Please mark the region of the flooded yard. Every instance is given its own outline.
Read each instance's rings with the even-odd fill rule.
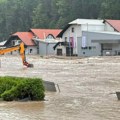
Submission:
[[[37,77],[41,78],[46,81],[50,81],[58,84],[60,88],[60,93],[58,90],[56,93],[52,92],[46,92],[45,101],[39,102],[0,102],[0,120],[120,120],[120,101],[118,101],[116,95],[110,93],[115,93],[116,91],[120,91],[120,57],[110,57],[112,56],[104,57],[94,57],[78,59],[69,59],[47,58],[42,58],[38,56],[27,56],[27,61],[34,64],[34,68],[29,68],[23,67],[20,56],[10,56],[4,55],[6,56],[0,56],[0,76],[10,76],[33,77]]]

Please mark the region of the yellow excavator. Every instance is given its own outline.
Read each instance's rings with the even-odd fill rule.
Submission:
[[[25,52],[25,46],[23,42],[22,41],[19,45],[7,48],[0,49],[0,55],[5,55],[3,54],[8,53],[14,51],[19,50],[20,55],[22,59],[23,65],[29,67],[33,67],[33,64],[31,64],[26,61]]]

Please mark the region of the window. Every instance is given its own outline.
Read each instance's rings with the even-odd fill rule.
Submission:
[[[30,53],[32,53],[32,49],[30,49]]]
[[[89,46],[89,50],[93,49],[91,48],[93,47]]]
[[[74,32],[74,28],[72,28],[72,34]]]
[[[96,46],[89,46],[87,47],[81,47],[81,49],[90,49],[88,50],[96,49]]]
[[[81,49],[88,49],[88,47],[81,47]]]
[[[50,34],[47,36],[47,39],[54,39],[54,36]]]
[[[67,37],[65,37],[65,42],[67,42]]]
[[[21,42],[21,40],[18,40],[19,45]]]
[[[12,41],[12,45],[14,46],[15,45],[15,41]]]

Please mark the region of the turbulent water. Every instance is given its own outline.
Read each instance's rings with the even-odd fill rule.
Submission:
[[[39,102],[0,102],[0,120],[120,120],[120,101],[117,100],[116,94],[111,94],[117,92],[115,91],[120,91],[120,57],[98,57],[79,59],[66,59],[46,58],[41,58],[38,56],[27,56],[28,61],[34,64],[34,68],[27,68],[22,66],[21,59],[17,56],[2,56],[0,59],[1,63],[0,72],[0,76],[14,76],[35,77],[39,77],[43,79],[43,80],[55,82],[55,84],[58,84],[60,88],[60,93],[58,90],[56,93],[52,92],[46,92],[45,101]]]

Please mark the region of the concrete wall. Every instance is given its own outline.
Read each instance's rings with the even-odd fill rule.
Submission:
[[[105,23],[105,31],[109,31],[114,32],[115,31],[113,27],[109,24],[106,22]]]
[[[105,27],[104,25],[94,25],[85,24],[81,25],[81,30],[84,31],[104,31]]]
[[[67,37],[67,42],[69,42],[69,38],[72,37],[73,37],[75,42],[74,43],[75,45],[73,49],[73,54],[77,54],[78,53],[77,48],[77,38],[81,37],[82,36],[82,32],[83,30],[88,31],[104,31],[104,25],[90,25],[86,23],[87,24],[79,25],[71,25],[64,33],[62,37],[62,38],[65,42],[65,38]],[[72,28],[74,28],[74,32],[72,32]]]
[[[119,33],[117,34],[103,33],[89,32],[85,32],[84,30],[83,35],[84,36],[86,37],[86,45],[87,49],[82,49],[82,37],[78,37],[78,42],[77,46],[78,52],[78,56],[97,56],[101,55],[101,43],[97,42],[93,42],[92,40],[97,40],[95,41],[100,40],[102,40],[102,43],[110,43],[110,41],[105,42],[107,41],[104,40],[113,40],[111,44],[113,44],[113,45],[112,49],[115,50],[119,51],[120,47],[120,44],[116,43],[116,40],[120,39],[120,35]],[[92,49],[89,49],[90,48]]]
[[[102,55],[101,54],[101,45],[97,43],[92,43],[89,37],[89,40],[87,40],[87,46],[86,44],[87,48],[88,49],[83,49],[82,46],[82,37],[79,37],[78,40],[77,48],[78,50],[78,56],[81,57],[94,56]]]
[[[56,43],[52,43],[44,42],[39,42],[39,53],[41,56],[54,55],[55,55],[55,50],[52,48],[54,47]]]
[[[71,37],[75,38],[74,39],[75,47],[74,46],[73,53],[76,54],[77,52],[77,45],[76,47],[77,43],[77,37],[80,37],[82,35],[81,26],[82,25],[71,25],[64,33],[62,37],[62,38],[64,42],[66,37],[67,38],[67,42],[71,41],[68,39]],[[66,55],[66,49],[65,51],[66,48],[63,49],[65,50],[63,50],[65,53]],[[74,32],[72,32],[72,28],[74,28]],[[64,54],[64,53],[63,52],[63,54]]]

